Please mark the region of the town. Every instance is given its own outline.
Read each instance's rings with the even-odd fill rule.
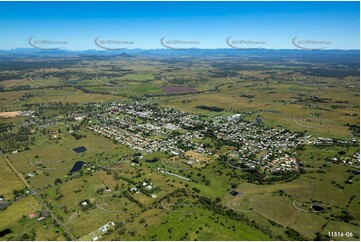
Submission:
[[[169,108],[161,108],[157,105],[146,103],[135,102],[131,104],[126,104],[114,102],[101,104],[99,103],[85,104],[84,107],[94,106],[103,111],[88,115],[84,112],[74,113],[62,119],[54,117],[52,122],[70,119],[77,121],[87,119],[87,129],[141,152],[148,153],[159,151],[175,156],[184,156],[185,151],[192,150],[200,154],[213,156],[216,149],[207,143],[201,141],[208,137],[223,142],[229,142],[237,148],[228,154],[231,162],[231,166],[242,169],[259,169],[274,173],[281,172],[298,171],[302,165],[302,161],[297,161],[292,155],[293,150],[306,145],[320,146],[345,145],[354,145],[358,143],[356,139],[345,140],[317,137],[300,133],[294,133],[283,129],[269,128],[254,122],[243,120],[241,115],[237,114],[226,117],[218,116],[213,119],[204,118],[198,115],[188,113]],[[332,161],[358,168],[360,163],[357,153],[352,157],[346,157],[341,160],[336,157],[332,157]],[[34,123],[35,114],[29,119]]]

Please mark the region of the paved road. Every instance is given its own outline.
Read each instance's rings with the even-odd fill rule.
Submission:
[[[50,209],[45,202],[43,202],[42,198],[34,191],[25,179],[21,174],[21,173],[16,170],[16,169],[3,153],[0,149],[0,153],[6,162],[12,170],[20,179],[31,192],[31,193],[40,205],[41,203],[47,211],[51,211]],[[76,239],[72,233],[70,231],[60,220],[54,212],[53,212],[51,213],[50,213],[53,218],[60,226],[72,241],[76,241]]]

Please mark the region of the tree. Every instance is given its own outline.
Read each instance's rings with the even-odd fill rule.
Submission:
[[[56,178],[54,183],[55,185],[63,183],[61,179],[60,178]]]

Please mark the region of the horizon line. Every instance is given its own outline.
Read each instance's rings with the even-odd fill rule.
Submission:
[[[238,50],[242,51],[251,50],[290,50],[311,51],[332,51],[336,50],[347,51],[360,51],[360,49],[313,49],[307,50],[299,48],[266,48],[246,48],[242,49],[221,47],[219,48],[192,48],[182,49],[160,48],[132,48],[116,49],[112,50],[102,49],[86,49],[76,50],[59,48],[55,49],[43,49],[31,47],[15,47],[17,48],[5,49],[0,49],[0,51],[12,51],[21,49],[28,50],[37,50],[45,52],[58,51],[70,51],[74,52],[87,51],[91,51],[112,52],[120,52],[138,50],[166,50],[182,52],[182,51],[197,50]]]

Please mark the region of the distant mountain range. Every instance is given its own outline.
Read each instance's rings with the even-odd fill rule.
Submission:
[[[317,61],[332,61],[339,62],[340,60],[348,62],[359,62],[360,54],[360,50],[339,50],[335,49],[325,50],[312,50],[290,49],[246,49],[242,50],[229,48],[211,49],[196,49],[198,48],[184,50],[162,49],[134,49],[112,50],[95,50],[91,49],[87,50],[75,51],[62,49],[54,50],[42,50],[34,48],[15,48],[17,49],[5,50],[0,50],[0,58],[6,59],[30,57],[38,58],[71,57],[114,57],[132,58],[133,57],[203,57],[207,58],[216,57],[245,57],[262,58],[262,60],[276,60],[295,59],[312,62]]]

